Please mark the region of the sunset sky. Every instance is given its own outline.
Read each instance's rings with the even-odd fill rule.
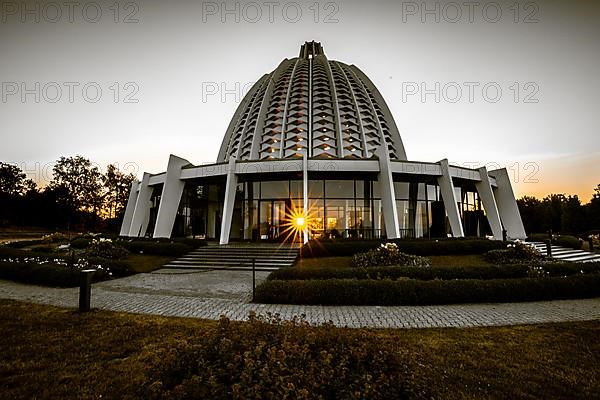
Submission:
[[[530,195],[542,197],[550,193],[577,194],[586,202],[600,182],[600,73],[600,2],[594,1],[516,1],[478,2],[471,9],[462,2],[278,2],[122,1],[116,10],[112,1],[82,2],[71,10],[58,1],[61,10],[45,6],[46,2],[3,2],[0,26],[0,71],[3,91],[0,106],[0,161],[16,163],[41,184],[49,179],[52,162],[61,156],[81,154],[104,167],[111,162],[139,176],[145,171],[156,173],[165,170],[169,154],[176,154],[197,164],[214,162],[225,131],[243,94],[262,75],[275,69],[282,59],[296,57],[302,42],[313,40],[321,42],[329,59],[356,65],[371,78],[391,108],[410,160],[434,162],[447,157],[451,163],[472,167],[477,165],[508,166],[517,196]]]

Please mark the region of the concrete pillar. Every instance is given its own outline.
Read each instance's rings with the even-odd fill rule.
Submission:
[[[221,245],[228,243],[231,229],[232,219],[234,208],[235,198],[238,178],[235,172],[236,164],[236,159],[232,156],[229,161],[226,183],[225,195],[221,225],[220,240]]]
[[[380,171],[378,177],[385,225],[387,238],[390,239],[395,239],[400,237],[398,222],[398,214],[396,205],[394,188],[388,149],[385,141],[377,150],[377,154],[379,161],[379,165]]]
[[[513,239],[525,239],[527,235],[524,228],[518,207],[507,170],[505,168],[494,170],[489,172],[490,176],[492,176],[496,179],[497,187],[493,190],[499,213],[499,216],[505,229],[506,229],[508,238]]]
[[[459,211],[458,206],[458,201],[456,196],[452,178],[449,171],[448,159],[444,159],[439,162],[442,172],[442,176],[438,177],[438,183],[450,225],[453,237],[464,237],[464,233]]]
[[[503,238],[502,231],[503,229],[496,202],[490,182],[486,167],[481,167],[479,170],[481,181],[475,183],[476,189],[482,201],[486,214],[489,223],[495,240],[502,240]]]
[[[170,238],[172,233],[173,228],[177,212],[185,185],[185,183],[181,178],[181,171],[183,166],[191,164],[187,160],[173,155],[170,155],[164,183],[155,226],[153,234],[153,238]]]
[[[139,180],[133,180],[130,188],[130,192],[125,210],[124,216],[121,227],[119,235],[127,237],[129,234],[136,203],[138,196]]]
[[[149,185],[150,173],[144,173],[142,181],[140,185],[135,207],[135,210],[133,214],[132,221],[129,233],[129,237],[141,237],[145,236],[150,214],[150,202],[153,189]]]

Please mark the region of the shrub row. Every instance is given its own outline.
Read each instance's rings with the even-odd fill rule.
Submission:
[[[309,280],[342,279],[387,279],[396,280],[400,278],[405,278],[423,280],[430,280],[439,279],[443,280],[460,279],[478,279],[482,280],[524,278],[528,277],[531,266],[520,264],[522,265],[451,267],[436,266],[432,267],[414,267],[396,266],[361,268],[306,268],[298,267],[282,268],[272,272],[266,280]],[[548,276],[566,276],[581,273],[591,273],[600,272],[600,263],[575,264],[571,263],[562,263],[558,264],[547,264],[540,267],[546,271]]]
[[[398,244],[398,250],[404,253],[421,256],[450,255],[481,254],[491,250],[505,248],[507,244],[501,241],[495,241],[484,239],[442,239],[438,240],[418,239],[397,239],[386,241]],[[379,247],[383,242],[378,240],[366,241],[354,241],[350,240],[346,241],[314,241],[312,240],[303,246],[301,251],[302,257],[308,258],[334,256],[351,256],[358,253],[362,253],[374,248]]]
[[[6,243],[5,246],[11,248],[16,249],[20,249],[31,246],[39,245],[43,243],[41,239],[33,239],[29,240],[24,240]]]
[[[75,269],[70,269],[64,266],[49,263],[45,264],[14,262],[4,262],[0,261],[0,279],[6,279],[21,282],[46,286],[63,287],[74,287],[79,285],[79,271]],[[107,275],[102,271],[98,271],[94,276],[94,281],[100,281],[106,279]]]
[[[290,281],[268,280],[259,285],[256,290],[256,301],[262,303],[270,303],[324,305],[380,305],[384,306],[403,305],[423,305],[490,302],[510,302],[595,297],[600,295],[600,274],[581,274],[563,277],[504,279],[478,280],[474,279],[460,280],[415,280],[411,279],[391,280],[345,280],[339,279]]]
[[[147,372],[147,380],[141,389],[141,397],[148,399],[377,399],[401,399],[414,397],[417,388],[408,385],[407,379],[415,365],[399,343],[366,330],[347,330],[341,334],[340,329],[329,325],[313,327],[300,320],[293,323],[284,323],[273,317],[264,319],[252,318],[246,323],[231,322],[223,317],[216,328],[156,355],[156,366]]]

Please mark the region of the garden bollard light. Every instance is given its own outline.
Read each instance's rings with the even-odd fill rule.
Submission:
[[[593,238],[591,236],[588,238],[589,246],[589,250],[590,252],[594,252]]]
[[[551,242],[550,240],[546,240],[546,249],[547,255],[548,257],[552,257],[552,253]]]
[[[505,243],[507,240],[507,231],[508,230],[504,229],[502,231],[502,239]]]
[[[79,312],[86,312],[90,311],[91,295],[91,285],[94,274],[97,270],[91,269],[80,271],[80,281],[79,304]]]

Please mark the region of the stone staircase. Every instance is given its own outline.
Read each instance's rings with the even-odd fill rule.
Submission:
[[[563,246],[551,245],[552,253],[552,258],[573,262],[600,262],[600,254],[594,253],[589,252],[581,250],[576,250],[569,248],[561,247]],[[528,242],[528,244],[532,245],[535,249],[545,255],[547,252],[546,248],[546,244],[542,242]]]
[[[299,248],[288,244],[231,244],[222,246],[216,245],[210,245],[205,247],[201,247],[163,266],[163,268],[171,269],[208,270],[227,270],[252,271],[252,259],[255,259],[256,271],[272,271],[284,267],[291,266],[298,256]]]

